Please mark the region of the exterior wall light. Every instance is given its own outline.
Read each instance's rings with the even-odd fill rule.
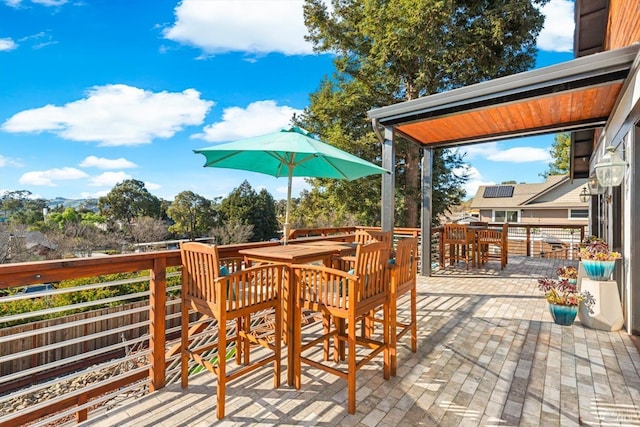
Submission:
[[[579,196],[581,202],[583,203],[587,203],[589,200],[591,196],[591,193],[586,189],[588,188],[584,187],[583,188]]]
[[[604,191],[603,187],[600,186],[596,175],[594,171],[589,177],[587,183],[588,181],[588,185],[589,189],[591,195],[596,195],[600,194]]]
[[[606,152],[602,158],[595,167],[598,182],[600,186],[605,187],[619,186],[622,181],[627,163],[621,159],[619,155],[615,152],[615,148],[610,145],[606,148]]]

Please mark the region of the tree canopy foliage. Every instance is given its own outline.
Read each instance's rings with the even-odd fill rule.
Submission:
[[[247,225],[253,225],[253,234],[250,241],[264,241],[276,237],[278,233],[278,222],[276,216],[276,204],[274,199],[264,188],[259,194],[255,192],[246,179],[240,186],[235,189],[221,202],[220,211],[225,222]]]
[[[105,196],[100,198],[98,204],[101,215],[124,222],[127,225],[131,224],[132,220],[137,217],[147,216],[154,218],[161,218],[161,202],[159,198],[151,194],[146,188],[144,182],[133,179],[129,179],[115,185],[113,189]]]
[[[543,17],[537,8],[548,0],[497,2],[489,0],[468,2],[432,0],[334,0],[330,11],[322,0],[306,0],[304,7],[305,22],[315,51],[335,54],[336,73],[322,82],[320,88],[312,94],[310,105],[295,122],[317,134],[325,141],[370,161],[380,162],[380,145],[365,115],[369,109],[384,106],[523,71],[534,66],[536,38],[543,24]],[[325,201],[335,209],[342,205],[360,221],[369,224],[379,221],[380,177],[370,177],[355,182],[314,180],[314,186],[318,191],[327,193]],[[396,162],[396,200],[402,203],[396,212],[396,225],[417,226],[420,200],[419,146],[397,137]],[[464,164],[464,158],[456,152],[436,149],[434,157],[433,190],[433,213],[435,218],[450,205],[459,203],[465,194],[462,188],[467,176],[457,172]]]
[[[570,169],[570,148],[571,140],[570,133],[561,133],[555,135],[554,141],[550,150],[550,154],[552,158],[552,162],[549,165],[549,169],[540,175],[546,178],[551,175],[565,175],[569,173]]]
[[[32,194],[29,190],[6,191],[0,199],[0,210],[4,218],[9,222],[18,224],[22,224],[30,226],[43,221],[44,219],[43,209],[47,207],[46,201],[40,198],[31,198]]]
[[[191,240],[203,236],[213,227],[218,225],[217,212],[212,202],[204,197],[191,191],[183,191],[177,195],[167,211],[168,216],[175,222],[169,228],[170,231],[179,235],[185,235]]]

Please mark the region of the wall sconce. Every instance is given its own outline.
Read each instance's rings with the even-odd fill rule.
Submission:
[[[583,203],[587,203],[589,200],[591,196],[591,193],[586,189],[588,188],[584,187],[583,188],[579,196],[581,202]]]
[[[615,148],[610,145],[606,148],[606,152],[602,158],[595,167],[595,171],[597,176],[597,180],[600,186],[605,187],[619,186],[622,181],[627,163],[621,159],[619,155],[615,152]]]
[[[599,186],[598,180],[596,175],[594,171],[589,177],[587,182],[589,190],[591,195],[595,195],[602,194],[604,190],[600,185]]]

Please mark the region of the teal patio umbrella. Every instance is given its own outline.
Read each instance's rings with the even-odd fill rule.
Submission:
[[[307,131],[298,127],[291,127],[280,131],[201,149],[194,150],[195,153],[203,154],[206,159],[204,166],[244,170],[262,173],[277,177],[288,176],[288,187],[284,234],[285,244],[287,241],[289,229],[292,177],[303,177],[330,178],[352,180],[374,174],[390,173],[385,169],[316,139]]]

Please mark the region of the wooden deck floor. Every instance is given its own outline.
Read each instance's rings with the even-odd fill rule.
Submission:
[[[299,391],[285,385],[273,390],[271,369],[261,370],[230,384],[227,389],[227,417],[219,423],[215,417],[215,377],[207,373],[197,375],[185,391],[176,383],[144,397],[123,403],[84,424],[95,426],[207,426],[215,425],[350,426],[579,426],[640,426],[640,355],[626,331],[608,332],[584,328],[578,319],[571,328],[553,324],[541,293],[536,288],[536,279],[544,275],[553,276],[556,267],[568,263],[560,260],[512,257],[504,272],[493,262],[483,270],[448,269],[427,277],[420,277],[418,285],[418,352],[411,353],[406,343],[400,343],[398,376],[386,381],[381,374],[381,358],[358,373],[357,414],[349,415],[346,406],[346,381],[303,365],[303,385]]]

